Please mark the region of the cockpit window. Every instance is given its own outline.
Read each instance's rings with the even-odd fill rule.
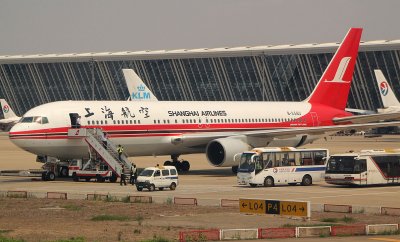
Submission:
[[[36,116],[32,116],[34,117],[23,117],[20,121],[20,123],[33,123],[44,124],[49,123],[48,120],[48,118],[46,117]]]

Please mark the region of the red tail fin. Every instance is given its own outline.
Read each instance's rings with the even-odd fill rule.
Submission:
[[[325,105],[344,110],[347,102],[357,55],[362,32],[362,28],[351,28],[342,42],[332,59],[315,88],[306,101]]]

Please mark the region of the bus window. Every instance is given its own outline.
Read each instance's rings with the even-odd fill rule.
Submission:
[[[313,161],[312,159],[311,152],[301,152],[301,165],[307,166],[308,165],[312,165]]]
[[[314,164],[317,165],[323,165],[324,163],[324,158],[328,157],[327,156],[326,151],[315,151],[314,154]]]
[[[355,174],[359,174],[366,171],[367,170],[366,159],[358,159],[360,160],[355,160],[354,165],[354,172]]]
[[[389,155],[391,156],[378,156],[372,157],[372,158],[378,166],[380,170],[381,170],[385,177],[400,177],[400,163],[399,165],[400,160],[400,156],[395,156]]]

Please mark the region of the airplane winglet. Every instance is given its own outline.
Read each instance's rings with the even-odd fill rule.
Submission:
[[[375,70],[374,70],[381,98],[384,108],[387,108],[391,106],[400,106],[400,104],[393,91],[387,81],[381,70],[377,69]]]
[[[130,95],[129,99],[127,100],[136,101],[159,101],[156,97],[135,72],[131,69],[122,69],[125,79]]]

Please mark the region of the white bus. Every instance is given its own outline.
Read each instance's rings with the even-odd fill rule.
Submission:
[[[236,155],[235,160],[240,158],[237,176],[238,184],[241,185],[249,185],[253,187],[260,185],[268,187],[274,186],[276,184],[284,184],[295,185],[299,183],[306,186],[310,185],[314,182],[320,181],[323,178],[325,170],[325,161],[329,154],[328,149],[298,149],[291,147],[284,147],[278,148],[269,147],[267,148],[256,148],[250,151],[241,153]]]
[[[359,153],[351,153],[331,155],[327,163],[325,177],[325,181],[330,184],[343,185],[356,185],[360,186],[386,184],[400,184],[400,150],[364,150]]]

